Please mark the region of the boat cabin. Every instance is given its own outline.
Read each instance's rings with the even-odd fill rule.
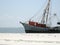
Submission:
[[[37,22],[35,22],[29,21],[29,25],[40,27],[46,27],[46,24],[41,24]]]

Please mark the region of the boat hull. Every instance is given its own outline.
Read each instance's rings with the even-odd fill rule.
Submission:
[[[27,33],[60,33],[60,30],[55,30],[55,28],[49,29],[51,28],[45,28],[33,26],[23,23],[21,24],[24,26],[26,34]]]

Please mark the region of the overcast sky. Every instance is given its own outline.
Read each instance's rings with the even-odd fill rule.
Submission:
[[[23,22],[29,20],[32,16],[36,14],[36,12],[37,12],[42,9],[45,8],[44,6],[46,6],[45,3],[47,3],[48,0],[0,0],[0,27],[21,27],[22,25],[18,22],[21,21]],[[50,12],[57,13],[57,14],[59,18],[60,12],[60,0],[53,0],[51,1],[52,11]],[[43,7],[44,8],[42,8],[42,7]]]

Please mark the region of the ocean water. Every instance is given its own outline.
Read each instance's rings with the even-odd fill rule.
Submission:
[[[20,28],[0,28],[0,33],[25,33],[25,32],[24,28],[18,27]]]
[[[55,34],[50,34],[46,33],[48,34],[41,33],[39,34],[37,33],[33,34],[35,33],[31,34],[32,33],[28,34],[30,33],[25,33],[25,30],[22,28],[0,28],[0,45],[60,45],[60,34],[54,33]]]

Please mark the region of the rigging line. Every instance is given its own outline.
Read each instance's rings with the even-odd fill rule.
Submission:
[[[56,14],[56,12],[54,15],[57,19],[59,22],[60,20]]]
[[[40,10],[33,16],[28,20],[30,20],[35,17],[36,17],[38,13],[42,10],[43,7],[45,7],[46,1],[45,1],[41,8],[42,9],[38,9]]]
[[[31,19],[37,16],[37,14],[41,11],[39,10],[36,14],[29,19],[31,22]]]

